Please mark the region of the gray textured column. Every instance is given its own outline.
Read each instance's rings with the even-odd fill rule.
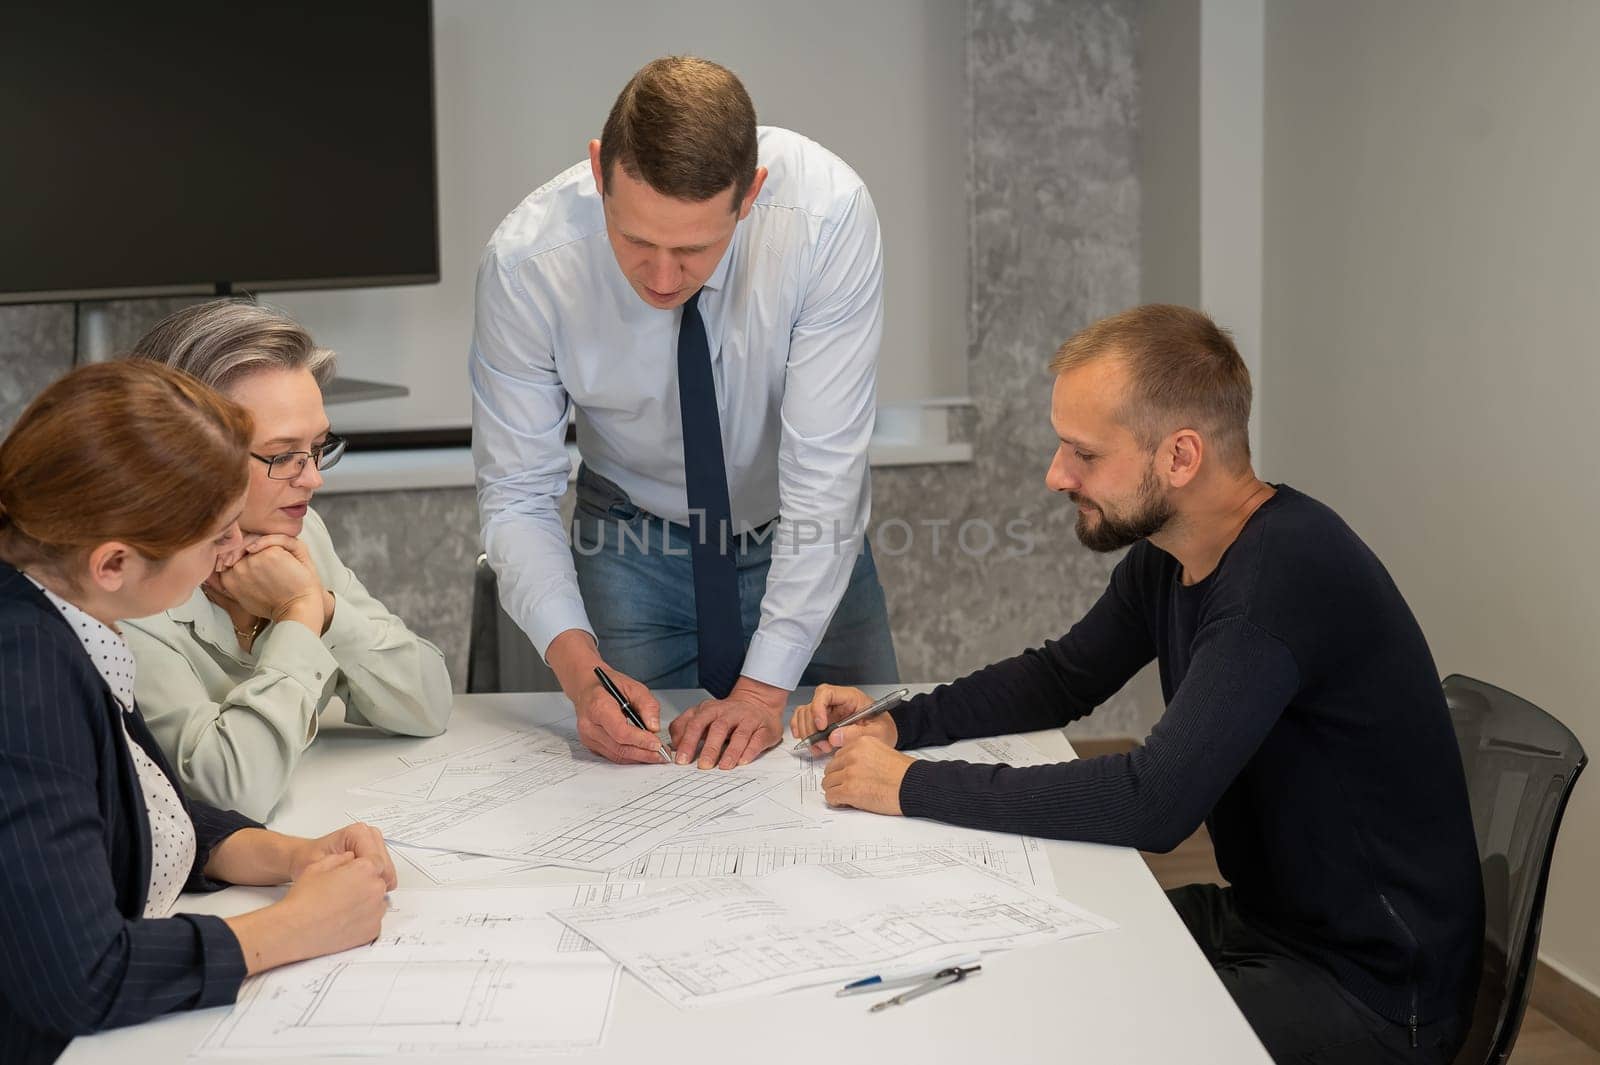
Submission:
[[[0,437],[8,430],[22,410],[44,386],[71,367],[73,358],[73,306],[69,304],[0,305]]]
[[[474,566],[480,548],[475,493],[469,488],[318,496],[313,505],[324,519],[339,555],[373,594],[420,635],[436,644],[444,654],[455,690],[464,691]]]
[[[1138,79],[1136,71],[1135,4],[1128,0],[973,0],[969,8],[971,283],[968,383],[977,411],[971,434],[976,459],[969,465],[878,470],[873,479],[879,567],[887,590],[904,678],[922,680],[956,676],[1062,633],[1098,599],[1116,558],[1091,554],[1074,539],[1072,507],[1046,490],[1042,481],[1056,443],[1048,423],[1049,357],[1062,340],[1086,323],[1139,301]],[[1147,682],[1122,693],[1085,724],[1085,732],[1141,735],[1161,707]],[[915,533],[909,551],[892,555],[905,537],[897,518]],[[1007,528],[1026,531],[1030,545],[1023,551]],[[995,547],[982,552],[985,525],[995,531]],[[967,522],[969,533],[965,547],[955,537]]]

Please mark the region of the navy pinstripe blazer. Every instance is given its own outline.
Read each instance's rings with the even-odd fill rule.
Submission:
[[[53,1062],[73,1036],[131,1024],[173,1011],[232,1003],[246,971],[239,943],[220,918],[203,914],[143,919],[153,853],[148,822],[137,774],[118,718],[124,714],[66,620],[25,576],[0,561],[0,1062],[11,1065]],[[186,890],[212,890],[221,886],[200,874],[213,848],[234,831],[257,823],[192,801],[187,804],[196,829],[197,853]],[[156,761],[182,795],[173,772],[137,714],[127,714],[127,733]]]

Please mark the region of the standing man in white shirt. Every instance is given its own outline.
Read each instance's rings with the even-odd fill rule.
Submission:
[[[685,712],[670,726],[677,762],[729,768],[747,763],[779,740],[786,695],[800,684],[889,682],[898,679],[884,598],[865,535],[870,506],[867,448],[875,417],[875,380],[882,321],[882,255],[876,213],[863,181],[831,152],[794,132],[756,125],[754,107],[735,74],[706,60],[669,56],[646,65],[624,87],[587,159],[535,190],[503,221],[489,242],[478,276],[473,350],[474,452],[483,535],[507,611],[524,628],[576,708],[580,737],[590,749],[617,762],[658,762],[659,705],[648,689],[703,686],[714,697]],[[569,473],[564,429],[574,413],[582,464],[571,544],[558,516]],[[614,678],[652,731],[631,727],[594,673],[598,665]]]

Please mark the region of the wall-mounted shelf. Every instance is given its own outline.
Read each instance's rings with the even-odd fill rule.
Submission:
[[[406,397],[410,394],[410,389],[402,385],[345,377],[336,377],[322,389],[325,404],[331,404]]]

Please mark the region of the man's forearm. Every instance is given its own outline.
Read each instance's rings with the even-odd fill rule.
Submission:
[[[1112,583],[1090,611],[1061,638],[975,672],[891,711],[900,733],[900,749],[946,744],[955,740],[1059,727],[1087,715],[1127,683],[1155,655],[1151,638],[1126,589],[1118,584],[1128,562],[1124,559],[1114,574]]]
[[[743,699],[762,705],[776,718],[780,718],[791,693],[788,689],[764,683],[747,676],[740,676],[729,695],[729,699]]]
[[[1073,715],[1054,678],[1048,660],[1051,644],[984,668],[909,701],[890,712],[899,732],[896,746],[902,749],[944,745],[962,739],[1018,733],[1063,726]]]
[[[1133,759],[1127,755],[1110,755],[1094,759],[1023,768],[952,762],[916,761],[908,768],[900,786],[899,801],[903,814],[981,830],[1163,850],[1193,831],[1189,809],[1170,809],[1141,793]]]
[[[546,649],[545,660],[555,674],[565,694],[571,699],[577,690],[593,679],[593,669],[604,664],[593,636],[584,629],[568,629],[557,635]]]

